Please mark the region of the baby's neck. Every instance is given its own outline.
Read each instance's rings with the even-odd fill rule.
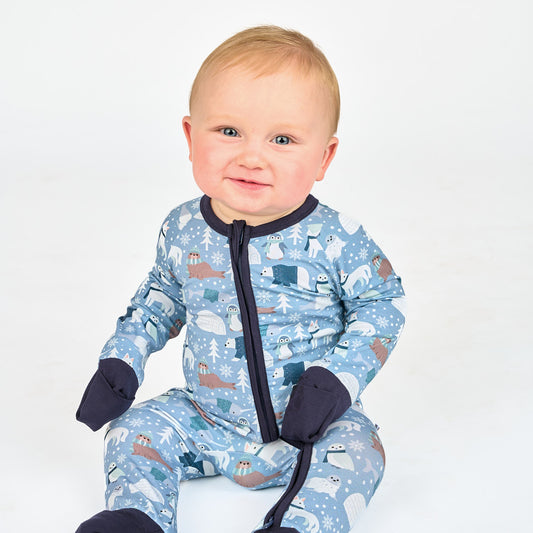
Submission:
[[[211,199],[211,206],[214,212],[221,220],[227,224],[231,224],[235,220],[245,220],[246,224],[252,226],[257,226],[277,220],[291,213],[300,207],[302,204],[297,205],[283,212],[267,215],[248,213],[244,213],[233,210],[225,205],[216,200]]]

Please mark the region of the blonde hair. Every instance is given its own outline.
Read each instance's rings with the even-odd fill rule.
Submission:
[[[327,95],[331,106],[330,121],[331,136],[336,132],[340,113],[340,96],[337,78],[331,66],[322,51],[308,38],[299,32],[271,25],[266,25],[249,28],[238,33],[229,38],[220,45],[205,59],[198,72],[193,83],[189,100],[189,110],[192,107],[200,86],[206,78],[224,70],[239,67],[252,72],[259,77],[272,74],[290,66],[295,66],[304,76],[312,73],[316,75]]]

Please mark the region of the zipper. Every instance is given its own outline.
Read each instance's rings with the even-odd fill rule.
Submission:
[[[294,498],[302,488],[306,480],[310,466],[312,457],[313,443],[302,443],[293,474],[289,483],[285,491],[277,502],[266,515],[262,529],[257,531],[267,530],[273,527],[274,529],[279,528],[286,512],[289,508]]]
[[[230,251],[235,284],[241,315],[246,356],[252,392],[256,409],[262,439],[265,444],[279,439],[279,433],[270,394],[259,327],[256,303],[251,282],[248,255],[248,245],[250,238],[250,228],[244,220],[235,220],[231,225],[231,233],[229,237]]]

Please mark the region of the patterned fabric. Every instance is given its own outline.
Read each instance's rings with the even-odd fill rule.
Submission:
[[[389,261],[359,223],[319,203],[306,218],[273,234],[250,238],[246,251],[262,346],[263,357],[271,403],[279,428],[292,388],[310,365],[319,365],[334,373],[347,388],[354,403],[386,361],[403,327],[402,300],[403,292],[399,278],[394,272]],[[116,331],[104,348],[100,358],[118,357],[132,366],[141,384],[148,355],[162,348],[187,323],[187,331],[183,359],[188,394],[216,423],[259,442],[263,441],[251,384],[243,333],[243,320],[237,296],[227,235],[219,234],[207,223],[197,198],[174,209],[165,220],[160,232],[155,265],[136,293],[126,314],[118,320]]]
[[[267,444],[258,443],[216,424],[194,405],[184,391],[173,389],[161,396],[135,406],[110,424],[105,440],[106,502],[108,510],[135,508],[145,513],[161,527],[165,533],[177,533],[180,518],[176,516],[177,502],[181,481],[222,474],[241,486],[253,490],[288,484],[292,476],[298,450],[280,440]],[[311,463],[305,483],[293,500],[283,519],[282,526],[295,528],[298,532],[349,532],[359,513],[364,510],[382,479],[385,459],[381,442],[372,423],[356,403],[342,417],[329,427],[323,438],[314,445]],[[221,519],[231,521],[231,513]],[[208,499],[200,505],[210,506]],[[262,522],[255,527],[262,528]]]
[[[301,532],[348,532],[359,512],[367,505],[383,475],[384,452],[374,427],[361,410],[359,396],[387,360],[403,328],[403,289],[387,257],[358,223],[309,197],[304,205],[290,215],[262,226],[250,227],[240,220],[226,225],[212,212],[207,196],[177,206],[165,220],[160,231],[155,265],[135,294],[125,315],[118,319],[115,333],[104,346],[100,359],[117,358],[131,366],[141,385],[148,355],[159,350],[187,324],[183,358],[186,386],[130,409],[110,425],[106,438],[107,509],[136,508],[146,513],[167,532],[176,532],[176,504],[180,480],[222,474],[248,489],[288,484],[296,466],[297,449],[278,438],[290,394],[304,372],[316,365],[315,374],[332,378],[353,406],[328,427],[320,440],[306,447],[314,456],[286,493],[274,527],[291,527]]]

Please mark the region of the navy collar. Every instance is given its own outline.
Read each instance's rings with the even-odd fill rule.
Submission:
[[[298,223],[312,213],[318,205],[318,200],[309,194],[303,204],[294,211],[285,216],[267,223],[256,226],[248,226],[250,233],[250,237],[260,237],[279,232]],[[218,233],[227,236],[231,235],[232,224],[227,224],[218,217],[214,212],[211,205],[210,197],[205,195],[201,198],[200,209],[202,214],[207,224]]]

